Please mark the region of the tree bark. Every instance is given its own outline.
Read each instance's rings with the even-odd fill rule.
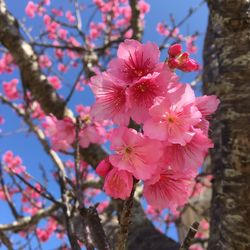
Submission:
[[[204,74],[203,78],[204,86],[204,92],[207,94],[215,94],[220,98],[221,102],[219,110],[216,115],[212,130],[215,147],[211,154],[211,166],[214,177],[211,209],[210,238],[208,249],[215,250],[245,250],[250,249],[250,162],[249,154],[250,150],[250,86],[249,82],[250,78],[250,4],[249,0],[207,0],[210,12],[209,21],[205,43],[204,52]]]

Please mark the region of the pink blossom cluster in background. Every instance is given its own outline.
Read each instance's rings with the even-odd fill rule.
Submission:
[[[0,74],[7,73],[11,73],[13,72],[14,64],[12,55],[9,53],[4,53],[0,59]]]
[[[9,82],[3,82],[3,91],[7,98],[11,100],[19,99],[20,95],[17,88],[18,82],[19,82],[18,79],[15,78],[13,79]]]
[[[25,172],[26,168],[26,167],[22,165],[22,161],[21,157],[17,156],[14,156],[13,152],[12,151],[8,151],[4,153],[2,159],[4,166],[5,170],[8,172],[17,174],[21,174]]]
[[[75,131],[76,130],[74,122],[71,118],[66,117],[62,120],[58,120],[55,116],[46,116],[43,125],[46,134],[51,140],[53,150],[68,150],[71,146],[74,141],[76,136]],[[77,109],[83,124],[79,133],[79,143],[82,148],[87,148],[91,143],[100,144],[104,143],[106,137],[106,133],[105,126],[108,125],[107,121],[100,122],[96,122],[92,117],[90,113],[91,108],[87,106],[83,106],[79,105]]]
[[[202,164],[209,148],[213,148],[213,144],[208,137],[208,118],[217,108],[219,101],[215,96],[208,96],[196,97],[190,85],[181,83],[173,70],[173,67],[169,68],[169,63],[159,62],[160,52],[157,46],[153,43],[142,44],[134,40],[126,40],[118,47],[117,58],[110,61],[107,71],[91,78],[91,86],[96,98],[96,101],[91,112],[96,121],[110,119],[119,126],[112,133],[110,138],[111,144],[111,149],[114,153],[100,163],[96,170],[99,175],[105,177],[104,189],[107,194],[115,198],[125,199],[129,197],[133,186],[134,179],[144,181],[144,196],[150,205],[158,209],[169,208],[173,209],[184,204],[187,200],[193,187],[193,181],[198,169]],[[178,57],[182,53],[180,45],[173,45],[169,50],[170,58]],[[131,118],[141,127],[140,131],[127,127]],[[188,57],[188,67],[178,67],[186,71],[194,71],[189,66],[197,63]]]

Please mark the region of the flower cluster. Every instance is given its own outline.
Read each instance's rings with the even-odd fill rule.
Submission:
[[[144,197],[154,208],[161,209],[168,207],[172,209],[185,203],[193,186],[192,182],[208,151],[214,145],[208,137],[208,118],[216,109],[219,103],[218,99],[214,96],[204,96],[196,98],[190,85],[180,83],[173,70],[169,68],[169,59],[166,64],[159,61],[160,52],[156,44],[150,43],[142,44],[134,40],[125,40],[118,48],[117,57],[111,61],[106,72],[101,73],[91,78],[91,87],[97,99],[91,112],[95,120],[110,119],[119,126],[110,135],[111,149],[114,153],[100,163],[96,170],[98,174],[105,178],[104,189],[107,194],[115,198],[125,199],[129,197],[132,189],[134,180],[140,180],[144,182]],[[170,59],[175,57],[177,61],[182,54],[180,45],[175,45],[169,48]],[[185,71],[191,71],[190,65],[198,64],[188,57],[185,67],[182,63],[178,68]],[[140,132],[127,127],[132,118],[141,128]]]
[[[47,116],[43,124],[44,129],[47,136],[50,137],[53,149],[58,151],[61,150],[68,150],[74,142],[76,138],[76,130],[74,122],[70,117],[66,117],[62,120],[58,120],[55,116]],[[82,106],[77,108],[80,115],[81,120],[83,124],[79,133],[79,143],[82,148],[86,148],[92,143],[98,144],[102,144],[105,140],[106,132],[103,126],[106,125],[105,121],[101,123],[95,122],[92,118],[90,114],[91,108],[86,106],[86,107]]]
[[[22,165],[22,160],[20,156],[14,156],[13,152],[12,151],[8,151],[6,152],[5,152],[2,158],[4,165],[4,167],[5,171],[16,174],[21,174],[25,172],[26,168],[26,167]]]
[[[199,69],[199,64],[194,60],[190,58],[189,57],[189,53],[187,52],[182,53],[182,48],[180,44],[175,44],[169,48],[168,54],[169,54],[168,64],[170,68],[174,69],[176,68],[183,71],[188,72],[195,71]]]

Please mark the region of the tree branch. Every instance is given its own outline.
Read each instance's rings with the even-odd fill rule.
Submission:
[[[31,45],[24,40],[19,30],[18,22],[15,18],[7,9],[4,0],[0,0],[0,42],[9,50],[12,55],[14,59],[16,64],[19,66],[23,83],[31,92],[35,99],[40,103],[43,110],[47,113],[52,113],[58,118],[62,118],[66,115],[68,115],[71,113],[65,106],[64,102],[54,90],[52,86],[49,83],[45,75],[41,71],[39,67],[38,58]]]
[[[53,204],[47,208],[43,208],[37,211],[34,215],[30,216],[24,217],[23,218],[13,222],[14,223],[8,224],[0,224],[0,232],[7,231],[9,231],[18,232],[37,224],[40,220],[46,217],[51,216],[51,214],[60,208],[58,205],[59,204]],[[59,200],[58,203],[60,202]]]
[[[135,0],[129,0],[129,2],[131,9],[132,14],[131,17],[131,27],[133,31],[132,39],[135,39],[139,41],[142,39],[143,29],[143,28],[140,22],[140,13],[137,2],[139,1]]]

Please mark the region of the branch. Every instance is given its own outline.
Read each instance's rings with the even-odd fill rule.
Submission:
[[[1,239],[0,244],[1,247],[1,243],[5,245],[8,250],[13,250],[12,244],[9,238],[1,231],[0,232],[0,241]]]
[[[5,183],[5,181],[3,177],[2,166],[1,161],[0,164],[0,181],[4,195],[7,203],[12,213],[16,220],[17,219],[20,217],[20,216],[13,202],[9,193],[9,191]]]
[[[80,212],[82,216],[86,219],[87,224],[89,228],[91,236],[94,242],[95,247],[99,250],[111,250],[108,240],[104,231],[97,211],[95,207],[89,207],[88,209],[84,208],[81,209]]]
[[[37,211],[34,215],[25,217],[10,224],[0,224],[0,232],[6,231],[10,231],[17,232],[24,230],[27,228],[37,224],[40,220],[51,215],[54,212],[59,209],[59,206],[57,204],[53,204],[47,208],[43,208]],[[58,203],[60,202],[59,200]]]
[[[11,107],[24,121],[34,133],[35,134],[42,145],[46,153],[49,155],[61,174],[63,175],[66,180],[66,174],[63,162],[61,160],[55,151],[51,149],[47,141],[43,132],[39,127],[35,126],[31,120],[26,114],[25,111],[21,110],[20,110],[18,106],[7,99],[7,98],[0,94],[0,100],[4,103]]]
[[[180,250],[188,250],[191,244],[192,244],[192,240],[193,240],[198,230],[199,224],[198,222],[194,222],[190,227],[188,232],[180,248]]]
[[[135,39],[139,41],[142,39],[143,29],[143,28],[140,22],[140,12],[137,3],[139,2],[136,0],[129,0],[129,2],[131,9],[132,14],[131,17],[131,27],[133,31],[133,34],[132,39]]]
[[[134,202],[134,196],[136,185],[136,183],[135,183],[131,192],[130,197],[126,200],[124,202],[122,210],[119,221],[120,227],[119,233],[118,234],[118,238],[117,249],[120,250],[124,250],[126,249],[128,234],[129,230],[128,230],[131,218],[133,204]]]
[[[19,30],[18,22],[15,18],[7,9],[4,0],[0,0],[0,43],[9,50],[20,69],[22,81],[25,86],[29,89],[36,100],[40,103],[43,110],[47,113],[53,113],[57,118],[61,118],[71,113],[65,106],[64,102],[54,90],[52,86],[49,83],[46,77],[42,72],[39,67],[38,58],[31,45],[24,40]]]

